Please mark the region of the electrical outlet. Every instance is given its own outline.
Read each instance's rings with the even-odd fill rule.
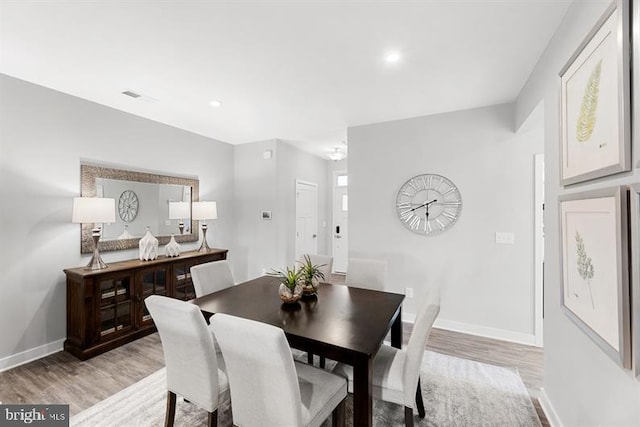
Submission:
[[[406,289],[405,287],[405,296],[408,298],[413,298],[413,288],[411,288],[407,287]]]
[[[171,226],[171,220],[165,220],[165,226]]]

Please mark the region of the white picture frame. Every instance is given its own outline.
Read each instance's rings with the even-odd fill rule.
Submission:
[[[631,298],[632,302],[631,313],[632,326],[631,327],[633,348],[632,349],[632,366],[635,378],[640,380],[640,184],[632,184],[630,187],[630,204],[629,208],[630,218],[630,234],[631,256]]]
[[[621,186],[612,188],[559,196],[561,277],[561,306],[566,315],[618,364],[627,369],[631,369],[631,345],[630,316],[627,202],[627,187]]]
[[[569,185],[631,170],[630,115],[630,98],[629,1],[616,0],[606,11],[560,72],[560,124],[561,157],[560,180],[562,185]]]

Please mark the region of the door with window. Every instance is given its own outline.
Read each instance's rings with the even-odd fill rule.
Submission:
[[[333,214],[332,245],[334,262],[333,264],[334,272],[339,273],[346,273],[347,269],[348,249],[348,177],[346,171],[335,171],[333,178]]]

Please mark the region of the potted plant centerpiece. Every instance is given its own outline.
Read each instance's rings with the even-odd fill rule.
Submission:
[[[285,269],[277,270],[272,270],[271,275],[278,277],[281,281],[278,291],[280,299],[285,303],[295,303],[302,297],[301,275],[301,271],[294,268],[286,267]]]
[[[325,276],[321,268],[327,264],[318,265],[314,265],[311,260],[309,255],[304,255],[302,261],[298,261],[301,265],[299,271],[301,274],[301,279],[303,295],[317,295],[317,288],[320,280],[325,280]]]

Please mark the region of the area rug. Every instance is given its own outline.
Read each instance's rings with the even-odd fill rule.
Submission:
[[[414,417],[415,425],[429,427],[483,427],[496,426],[523,427],[528,426],[537,427],[541,425],[518,371],[427,351],[424,355],[421,370],[422,390],[426,415],[424,419]],[[122,427],[163,426],[166,401],[166,377],[164,368],[144,379],[72,417],[70,421],[71,426],[90,427]],[[404,407],[374,400],[374,426],[404,426]],[[178,398],[175,421],[176,426],[190,426],[206,425],[206,412]],[[219,426],[232,426],[230,404],[224,404],[219,410]],[[349,396],[346,407],[346,425],[352,427],[352,402]],[[323,426],[330,426],[330,418]]]

